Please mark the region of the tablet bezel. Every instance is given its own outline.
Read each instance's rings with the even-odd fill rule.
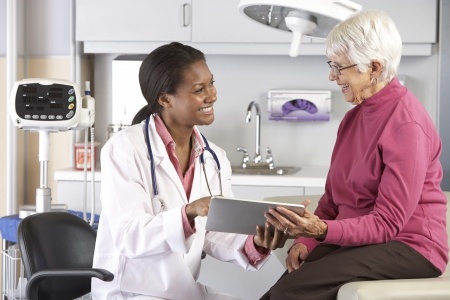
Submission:
[[[264,215],[270,208],[274,208],[278,206],[295,209],[301,209],[304,211],[305,208],[303,204],[297,204],[269,201],[245,199],[229,197],[216,196],[211,199],[206,227],[206,230],[210,231],[234,233],[252,235],[256,235],[256,225],[264,226],[266,219]]]

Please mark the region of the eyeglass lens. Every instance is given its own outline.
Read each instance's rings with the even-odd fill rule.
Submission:
[[[350,65],[345,67],[338,67],[335,65],[331,64],[331,61],[328,61],[327,63],[329,66],[333,73],[333,74],[337,75],[341,75],[341,70],[343,70],[356,66],[357,64]]]

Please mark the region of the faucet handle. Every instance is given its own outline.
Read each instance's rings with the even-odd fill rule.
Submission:
[[[238,152],[243,152],[242,165],[243,168],[245,168],[247,163],[250,161],[250,160],[247,149],[244,147],[238,146],[237,149]]]
[[[266,157],[266,163],[270,164],[269,165],[269,168],[272,169],[274,168],[274,161],[271,149],[268,146],[266,149],[267,154]]]

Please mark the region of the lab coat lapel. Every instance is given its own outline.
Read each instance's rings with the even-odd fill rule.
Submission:
[[[210,196],[208,189],[206,187],[206,183],[204,182],[205,178],[204,179],[202,164],[199,157],[197,157],[195,163],[195,167],[193,183],[192,187],[189,201],[191,201],[204,197]],[[194,129],[199,136],[201,136],[201,134],[195,126]],[[204,147],[206,145],[203,145],[203,149]],[[203,144],[203,139],[202,142]]]
[[[169,158],[165,147],[161,139],[156,131],[155,125],[153,117],[151,117],[149,129],[150,131],[150,141],[152,145],[152,149],[156,172],[162,178],[160,179],[157,178],[157,184],[161,186],[161,179],[164,178],[168,178],[171,182],[172,185],[176,187],[176,191],[180,196],[181,199],[183,199],[184,203],[187,203],[187,198],[183,186],[175,169],[172,163]]]
[[[190,202],[197,199],[204,197],[209,196],[208,192],[205,194],[202,184],[203,184],[202,179],[203,177],[201,167],[201,162],[200,164],[198,157],[195,162],[195,168],[194,175],[191,192],[189,200]]]

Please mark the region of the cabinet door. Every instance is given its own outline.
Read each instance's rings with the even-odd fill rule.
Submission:
[[[403,43],[437,43],[438,7],[438,0],[379,0],[375,1],[371,0],[353,0],[362,5],[363,10],[376,9],[382,10],[389,14],[396,24],[402,38]]]
[[[257,23],[242,15],[238,9],[239,0],[192,0],[194,8],[193,13],[193,19],[192,42],[199,42],[247,43],[290,43],[292,38],[291,33],[270,28]],[[379,9],[388,13],[393,19],[396,24],[401,35],[404,43],[437,43],[438,0],[379,0],[375,1],[371,0],[352,0],[355,2],[362,5],[363,10],[374,9]],[[313,43],[323,43],[323,39],[312,39]],[[304,38],[303,44],[312,40],[309,38]]]
[[[76,40],[81,41],[121,41],[125,42],[136,41],[144,42],[147,41],[190,41],[191,37],[191,0],[172,0],[168,1],[150,0],[76,0]]]
[[[256,22],[241,14],[238,8],[239,0],[193,0],[193,17],[192,42],[199,42],[237,43],[290,43],[292,39],[292,33],[283,31],[264,26]],[[304,40],[310,41],[310,38],[305,38]]]

